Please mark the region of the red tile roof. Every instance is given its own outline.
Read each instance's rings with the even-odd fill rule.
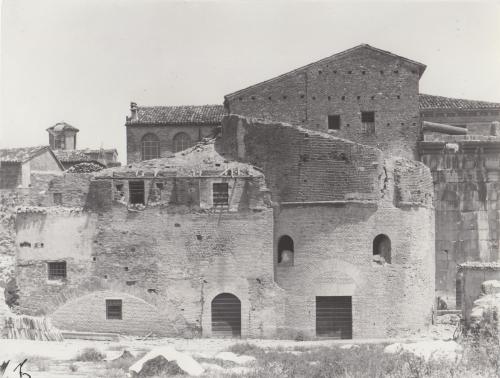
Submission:
[[[500,103],[499,103],[471,100],[430,95],[424,94],[419,94],[420,109],[423,110],[439,109],[462,110],[489,109],[500,109]]]
[[[225,113],[225,108],[221,105],[204,105],[200,106],[137,106],[137,118],[127,117],[127,125],[142,124],[177,125],[196,124],[216,125],[220,124]]]

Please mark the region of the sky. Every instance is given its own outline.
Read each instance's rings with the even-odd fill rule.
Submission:
[[[443,2],[277,1],[251,1],[67,0],[3,0],[1,9],[0,148],[48,144],[47,128],[62,120],[80,129],[78,148],[118,148],[120,160],[125,161],[125,121],[131,101],[144,105],[222,104],[224,95],[360,44],[365,43],[426,64],[427,68],[420,82],[420,92],[446,96],[500,102],[500,1]]]

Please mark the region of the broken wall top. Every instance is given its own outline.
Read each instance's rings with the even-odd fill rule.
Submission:
[[[383,200],[394,201],[394,191],[407,202],[427,206],[432,198],[432,180],[429,169],[421,163],[402,158],[393,158],[390,164],[381,150],[330,135],[287,124],[246,118],[234,114],[223,119],[222,145],[225,153],[230,154],[236,158],[263,169],[266,180],[275,201],[286,202],[326,202],[331,201],[360,202],[377,202]],[[387,188],[388,176],[395,178],[392,182],[393,188]]]
[[[95,174],[95,178],[102,178],[161,177],[165,178],[172,177],[215,177],[220,176],[243,177],[262,177],[263,173],[251,165],[229,159],[219,152],[216,146],[217,142],[214,138],[210,140],[205,140],[190,148],[184,151],[173,154],[169,157],[149,160],[134,163],[119,167],[106,169]]]

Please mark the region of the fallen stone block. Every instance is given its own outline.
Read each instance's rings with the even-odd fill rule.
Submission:
[[[433,360],[445,360],[453,362],[458,362],[462,356],[462,347],[454,341],[446,341],[439,340],[435,341],[424,341],[412,343],[397,343],[388,345],[384,350],[385,353],[396,354],[405,353],[409,353],[422,358],[426,361]]]
[[[193,376],[200,376],[204,371],[203,367],[189,355],[179,352],[172,347],[168,346],[156,348],[147,353],[147,354],[129,368],[129,370],[133,376],[144,376],[149,372],[146,370],[151,370],[163,368],[171,373],[175,369],[174,362],[184,374],[187,374]],[[148,361],[152,360],[154,360],[152,364],[147,365]],[[168,364],[163,361],[166,360]]]

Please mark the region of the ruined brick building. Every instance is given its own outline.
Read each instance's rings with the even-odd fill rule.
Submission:
[[[205,141],[185,151],[165,158],[143,161],[101,171],[88,180],[86,187],[80,183],[82,195],[69,198],[59,207],[22,207],[16,214],[17,279],[20,290],[20,307],[23,312],[48,314],[57,327],[68,330],[187,336],[302,337],[383,337],[403,334],[425,328],[430,320],[434,294],[432,182],[428,169],[421,163],[403,158],[387,157],[378,149],[294,126],[278,123],[252,122],[234,115],[223,121],[222,137]],[[67,231],[64,239],[51,237],[62,227]],[[68,188],[78,175],[64,178]]]
[[[310,337],[358,338],[403,335],[426,327],[430,320],[437,288],[441,297],[455,299],[454,265],[464,258],[494,259],[498,221],[496,203],[498,161],[493,156],[500,105],[461,101],[419,94],[418,84],[425,65],[367,45],[362,45],[226,96],[224,106],[182,107],[143,107],[133,103],[126,124],[128,165],[90,174],[32,175],[33,190],[22,197],[9,195],[12,202],[27,206],[16,208],[14,244],[17,258],[16,271],[22,312],[47,314],[59,328],[70,330],[187,336]],[[467,229],[469,243],[451,244]],[[457,221],[453,226],[446,224],[450,209]],[[442,263],[438,248],[447,249],[446,264]],[[63,228],[69,237],[54,237]],[[484,107],[465,110],[464,106]]]

